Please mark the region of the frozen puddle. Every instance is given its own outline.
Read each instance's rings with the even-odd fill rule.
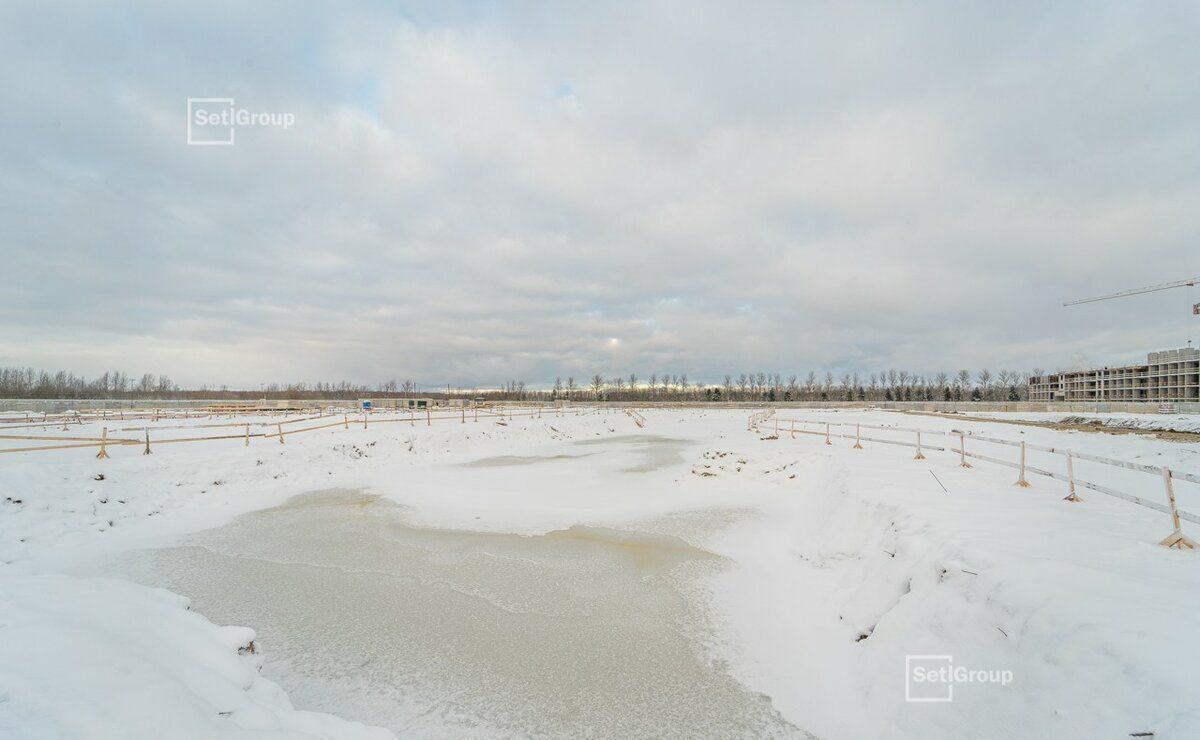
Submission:
[[[570,455],[564,454],[536,456],[497,456],[478,459],[462,464],[463,467],[498,467],[528,465],[540,463],[580,459],[594,453]]]
[[[391,728],[403,736],[450,738],[479,737],[783,737],[806,736],[779,716],[768,698],[752,693],[727,674],[706,647],[715,643],[701,609],[683,596],[696,577],[724,566],[721,559],[672,537],[581,527],[534,536],[414,528],[403,523],[400,506],[354,492],[331,491],[299,496],[281,507],[245,515],[225,527],[198,534],[179,547],[126,554],[117,565],[122,575],[190,596],[196,610],[218,623],[254,626],[266,655],[265,674],[285,687],[296,705]]]
[[[570,454],[564,453],[544,455],[516,456],[511,455],[488,457],[461,463],[461,467],[505,467],[569,461],[604,453],[621,462],[621,472],[642,473],[655,471],[686,462],[683,450],[694,445],[692,441],[656,435],[621,435],[594,439],[588,439],[572,442],[570,446],[605,447],[603,450]]]
[[[624,472],[641,473],[655,471],[686,462],[682,451],[696,443],[687,440],[655,435],[623,435],[614,437],[575,441],[573,445],[586,446],[607,446],[612,451],[617,451],[634,457],[630,464],[620,469]]]

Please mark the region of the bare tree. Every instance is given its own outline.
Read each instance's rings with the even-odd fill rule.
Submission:
[[[991,392],[991,385],[992,375],[990,371],[985,368],[980,370],[977,376],[981,392],[981,395],[984,400],[990,400]]]

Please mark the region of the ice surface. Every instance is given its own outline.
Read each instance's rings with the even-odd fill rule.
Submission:
[[[354,491],[331,491],[300,496],[279,507],[242,516],[229,525],[193,536],[184,546],[127,554],[117,568],[130,577],[192,597],[196,609],[218,623],[253,625],[266,656],[265,673],[285,687],[295,704],[426,737],[722,737],[803,736],[776,712],[768,698],[748,691],[705,654],[706,616],[681,591],[692,578],[725,567],[723,559],[670,536],[579,526],[535,536],[418,528],[403,523],[404,507]]]

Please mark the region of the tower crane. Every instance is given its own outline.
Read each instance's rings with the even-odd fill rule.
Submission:
[[[1123,291],[1115,293],[1070,301],[1063,304],[1064,307],[1097,302],[1166,290],[1179,287],[1193,287],[1200,282],[1200,276],[1182,280]],[[1195,303],[1192,307],[1192,315],[1200,315],[1200,303]],[[1188,347],[1192,345],[1190,324],[1189,322],[1188,335]]]

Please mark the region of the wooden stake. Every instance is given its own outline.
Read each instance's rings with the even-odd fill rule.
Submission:
[[[148,455],[152,454],[150,446],[149,429],[148,431],[148,427],[145,431],[145,447],[143,453],[144,455]]]
[[[825,425],[826,426],[825,435],[825,445],[832,445],[832,442],[830,440],[830,425],[827,421]]]
[[[99,459],[109,458],[109,455],[106,450],[108,432],[107,427],[102,428],[101,443],[100,449],[96,456]]]
[[[1073,469],[1073,459],[1070,451],[1065,452],[1066,457],[1069,488],[1069,495],[1063,499],[1074,503],[1084,501],[1077,494],[1074,474]]]
[[[855,443],[851,449],[863,449],[861,444],[860,425],[856,423],[856,436]]]
[[[245,427],[245,446],[248,447],[250,442],[250,428],[248,423]]]
[[[277,427],[279,443],[282,444],[285,442],[284,437],[282,430],[281,423],[277,423]]]
[[[363,412],[363,428],[364,430],[368,428],[368,414],[365,409]]]
[[[1162,546],[1170,548],[1194,550],[1198,547],[1196,542],[1185,536],[1181,529],[1181,522],[1178,512],[1173,487],[1171,471],[1167,468],[1163,468],[1162,472],[1174,528],[1172,534],[1160,542]]]
[[[431,426],[431,412],[427,405],[426,410],[427,422],[427,426]]]
[[[1020,444],[1020,459],[1019,478],[1016,484],[1017,486],[1027,488],[1032,486],[1027,480],[1025,475],[1026,467],[1026,443],[1023,439]]]
[[[916,431],[917,439],[917,451],[914,460],[922,460],[927,458],[923,454],[922,450],[921,437],[921,431]]]
[[[348,430],[348,414],[344,414],[344,429]]]
[[[967,468],[973,467],[966,461],[965,450],[965,435],[960,432],[960,467]]]

